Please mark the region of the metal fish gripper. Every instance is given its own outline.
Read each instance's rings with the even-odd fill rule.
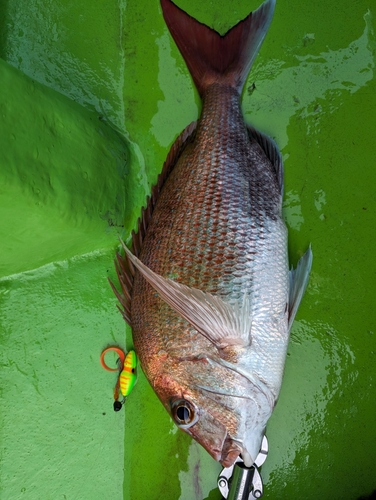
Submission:
[[[225,500],[251,500],[260,499],[263,495],[263,485],[261,476],[258,468],[265,462],[268,452],[268,442],[266,436],[264,436],[262,442],[260,451],[254,463],[251,467],[246,467],[241,458],[238,458],[234,465],[223,469],[218,478],[218,487]]]

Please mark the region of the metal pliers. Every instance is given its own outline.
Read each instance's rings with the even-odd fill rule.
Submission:
[[[260,473],[258,469],[266,460],[268,451],[268,443],[265,435],[262,442],[260,451],[254,463],[251,467],[246,467],[242,459],[239,457],[233,466],[223,469],[218,478],[218,487],[223,497],[228,500],[251,500],[260,499],[263,494],[263,485]]]

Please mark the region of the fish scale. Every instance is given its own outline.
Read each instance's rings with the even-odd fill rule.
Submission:
[[[275,406],[281,386],[290,328],[306,286],[312,259],[310,248],[301,259],[296,270],[288,272],[287,231],[282,215],[283,171],[281,156],[273,141],[244,122],[240,104],[241,91],[249,69],[269,26],[274,8],[274,0],[268,0],[257,10],[222,37],[214,31],[191,18],[168,0],[160,0],[167,24],[187,64],[202,99],[202,112],[197,124],[191,124],[174,143],[140,221],[138,233],[133,235],[132,253],[124,246],[125,258],[118,256],[117,270],[123,293],[115,292],[124,308],[123,316],[132,325],[134,345],[147,379],[176,424],[200,443],[212,456],[226,467],[231,466],[240,454],[246,466],[251,466],[259,451],[266,424]]]
[[[281,295],[277,308],[284,310],[288,292],[287,265],[284,224],[281,218],[281,198],[274,168],[257,143],[249,141],[238,103],[238,98],[231,89],[213,86],[204,97],[202,117],[196,133],[195,142],[182,155],[161,193],[144,241],[140,258],[151,269],[162,276],[174,275],[177,281],[220,296],[232,303],[239,300],[245,291],[251,294],[256,321],[251,336],[260,336],[263,348],[274,333],[270,331],[272,307],[266,307],[265,296],[269,293]],[[139,300],[132,301],[132,318],[139,318],[141,323],[133,325],[133,338],[142,363],[142,348],[146,333],[143,325],[147,324],[156,334],[165,328],[167,317],[169,321],[169,330],[164,332],[162,349],[166,349],[172,343],[176,343],[176,335],[171,326],[174,321],[180,327],[179,334],[189,337],[191,342],[207,350],[211,346],[165,303],[156,297],[153,288],[142,278],[135,280],[134,291],[135,296],[142,295],[149,307],[140,306]],[[275,264],[277,269],[285,269],[280,275],[281,285],[276,288],[276,275],[262,249],[265,244],[268,248],[281,247],[281,257]],[[268,284],[266,278],[254,279],[255,274],[262,272],[266,267],[273,281]],[[267,362],[270,368],[270,353],[266,362],[259,353],[260,373]],[[273,362],[272,367],[278,378],[283,367]],[[278,214],[280,233],[276,238],[275,221]],[[222,135],[227,138],[237,137],[236,141],[217,139]],[[151,301],[160,301],[156,307],[150,307]],[[156,368],[150,366],[146,371],[156,372]],[[277,245],[273,244],[268,235],[277,240]],[[219,124],[216,120],[216,113],[222,117]],[[168,230],[162,221],[168,221]],[[169,220],[171,212],[175,218]]]
[[[175,168],[175,174],[166,184],[158,201],[154,216],[143,245],[141,260],[158,274],[165,275],[167,268],[169,273],[176,273],[177,279],[191,286],[197,286],[213,293],[221,293],[217,283],[226,271],[231,276],[244,275],[246,268],[246,260],[254,261],[255,253],[250,246],[254,240],[262,240],[264,230],[262,213],[267,210],[263,207],[269,203],[266,195],[263,200],[244,189],[244,176],[250,177],[249,185],[253,185],[250,160],[252,152],[240,113],[231,113],[233,105],[228,106],[226,124],[217,125],[212,133],[210,124],[216,121],[212,115],[221,110],[225,106],[216,106],[217,110],[211,106],[213,101],[224,101],[220,89],[214,89],[214,98],[204,102],[202,121],[197,132],[195,146],[187,162],[188,153],[182,157]],[[243,145],[238,138],[236,149],[230,141],[218,142],[217,137],[220,125],[225,137],[242,134],[244,139]],[[174,223],[167,233],[166,226],[162,221],[168,219],[173,205]],[[227,255],[232,256],[235,269],[228,269]],[[208,118],[209,126],[205,125],[205,106],[209,108]],[[263,159],[272,172],[273,168],[264,155]],[[274,181],[276,192],[273,196],[280,198],[276,182]],[[250,220],[245,213],[250,211],[255,221]],[[162,243],[156,248],[153,243],[156,239]],[[249,195],[255,202],[255,208],[249,202]],[[210,262],[206,274],[202,270]],[[226,162],[220,160],[222,156],[228,158]],[[232,289],[231,292],[239,296],[239,292]],[[197,154],[201,156],[200,161],[196,161]],[[247,246],[252,252],[245,253]],[[208,153],[202,155],[202,149]],[[187,165],[190,171],[187,177]],[[180,195],[177,201],[176,192]],[[201,135],[200,126],[204,131]],[[173,251],[166,252],[167,248]]]

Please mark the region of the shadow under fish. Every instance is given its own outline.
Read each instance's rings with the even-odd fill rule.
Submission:
[[[310,247],[300,260],[296,270],[288,270],[287,231],[282,215],[283,177],[282,159],[275,142],[243,121],[240,101],[243,85],[272,20],[276,0],[268,0],[223,36],[189,16],[169,0],[160,0],[165,21],[188,67],[202,100],[202,112],[199,120],[186,128],[172,146],[160,175],[139,221],[138,233],[134,233],[131,251],[123,244],[125,257],[118,255],[116,266],[122,292],[114,290],[122,306],[120,310],[133,331],[134,346],[145,374],[154,390],[178,427],[188,433],[225,467],[232,465],[240,454],[247,468],[251,466],[259,451],[266,424],[275,406],[281,386],[290,329],[307,284],[312,261]]]

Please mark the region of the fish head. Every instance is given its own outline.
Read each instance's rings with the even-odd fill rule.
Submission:
[[[265,403],[265,398],[248,380],[234,372],[227,373],[223,367],[200,360],[200,362],[184,362],[161,373],[154,379],[153,388],[174,422],[178,427],[202,445],[211,456],[225,467],[229,467],[235,463],[236,459],[240,456],[248,468],[253,464],[259,452],[267,420],[271,413],[270,405]]]
[[[242,451],[241,446],[229,435],[227,427],[225,423],[226,419],[226,415],[221,415],[221,418],[216,417],[212,408],[200,406],[196,398],[191,394],[190,396],[186,395],[184,399],[177,399],[171,402],[171,416],[177,426],[188,434],[194,439],[201,444],[211,456],[225,467],[232,465],[239,456]]]
[[[234,415],[224,407],[210,401],[204,403],[200,389],[185,386],[178,383],[169,373],[165,373],[158,377],[154,389],[176,425],[180,429],[188,434],[200,444],[217,461],[221,463],[224,467],[228,467],[234,463],[242,451],[241,446],[228,434],[228,427],[233,427]]]

